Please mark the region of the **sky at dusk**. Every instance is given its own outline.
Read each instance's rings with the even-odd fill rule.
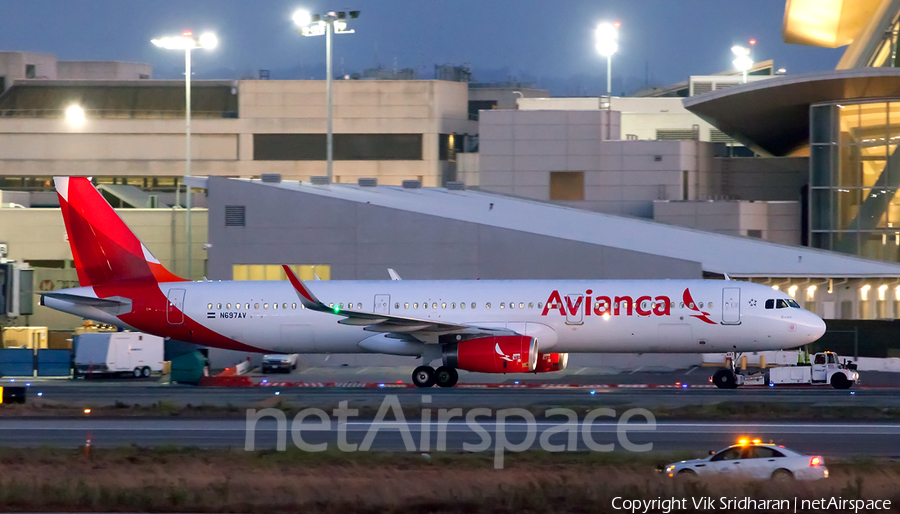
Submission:
[[[453,0],[345,0],[341,3],[276,0],[153,0],[0,0],[4,14],[0,19],[0,51],[29,51],[54,54],[61,60],[113,60],[147,62],[153,66],[155,78],[178,78],[183,75],[183,56],[151,46],[149,40],[155,37],[178,34],[184,29],[216,31],[221,45],[213,52],[195,52],[194,69],[196,78],[236,78],[257,76],[259,69],[269,69],[273,78],[324,78],[324,37],[304,38],[292,26],[291,13],[302,6],[314,13],[329,10],[361,10],[360,19],[350,21],[355,34],[335,36],[335,73],[349,74],[380,65],[386,68],[414,68],[420,78],[432,78],[435,64],[452,63],[470,65],[475,81],[523,80],[548,89],[555,95],[593,95],[605,88],[605,61],[594,50],[593,31],[599,21],[620,21],[620,51],[613,58],[614,93],[631,93],[647,83],[663,85],[731,68],[731,46],[756,38],[755,60],[772,59],[791,74],[833,70],[843,51],[785,44],[780,37],[785,0],[755,0],[748,2],[713,0]]]

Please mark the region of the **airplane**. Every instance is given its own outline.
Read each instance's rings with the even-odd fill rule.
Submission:
[[[41,305],[126,329],[211,347],[259,353],[373,353],[421,357],[422,365],[414,369],[411,382],[420,387],[452,387],[458,382],[458,370],[488,373],[541,373],[565,369],[569,353],[733,353],[794,348],[817,340],[826,330],[822,319],[801,307],[788,295],[765,285],[733,280],[458,280],[303,281],[285,264],[283,281],[189,281],[168,271],[143,245],[86,177],[55,177],[55,182],[80,287],[42,293]],[[735,388],[744,381],[732,367],[719,370],[713,378],[719,388]]]

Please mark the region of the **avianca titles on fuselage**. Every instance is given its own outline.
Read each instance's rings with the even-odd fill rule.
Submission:
[[[81,287],[42,294],[42,305],[94,320],[170,338],[220,348],[269,353],[375,353],[422,356],[427,363],[441,359],[441,367],[419,366],[412,376],[418,386],[451,386],[457,381],[456,369],[498,373],[555,371],[565,367],[568,352],[691,353],[759,351],[796,347],[818,339],[826,330],[823,320],[798,306],[790,296],[763,285],[737,281],[672,280],[356,281],[300,281],[289,267],[283,267],[288,281],[250,282],[246,281],[190,282],[171,274],[151,255],[86,178],[55,178],[60,202]]]

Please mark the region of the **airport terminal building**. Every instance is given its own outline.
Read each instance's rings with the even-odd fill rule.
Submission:
[[[895,320],[900,314],[900,176],[894,158],[900,113],[896,40],[882,37],[899,23],[900,0],[869,1],[832,28],[831,40],[807,23],[815,2],[788,2],[784,33],[787,41],[850,47],[838,70],[803,76],[778,75],[771,62],[759,63],[746,84],[734,72],[697,78],[630,98],[554,99],[520,85],[478,87],[452,80],[335,80],[335,156],[333,184],[324,183],[324,81],[195,81],[194,90],[193,198],[196,211],[192,252],[194,279],[281,280],[280,263],[296,265],[306,279],[387,279],[391,267],[405,279],[646,278],[728,277],[768,284],[788,292],[809,309],[831,320]],[[49,177],[58,174],[92,175],[112,204],[130,212],[128,222],[146,226],[148,248],[176,272],[185,268],[183,199],[176,191],[184,181],[184,83],[149,79],[150,70],[136,65],[63,65],[43,55],[0,53],[0,90],[0,243],[7,243],[8,258],[33,263],[40,282],[73,275]],[[68,124],[63,110],[75,100],[85,107],[85,124]],[[32,321],[60,327],[80,321],[38,313]]]

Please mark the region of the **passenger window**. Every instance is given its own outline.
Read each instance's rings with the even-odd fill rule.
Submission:
[[[432,304],[432,309],[437,309],[437,304],[438,303],[434,302]]]
[[[254,309],[257,310],[258,310],[260,305],[259,303],[255,303],[254,305]]]
[[[415,309],[418,309],[418,304],[419,306],[418,302],[415,302],[413,305],[414,310]]]
[[[288,304],[287,303],[283,303],[282,308],[283,306],[283,309],[287,310],[288,306]]]
[[[750,455],[746,458],[758,458],[763,459],[783,457],[785,456],[782,453],[772,448],[763,446],[757,446],[751,448]]]
[[[242,309],[241,308],[241,304],[237,303],[236,302],[235,307],[238,310]]]
[[[491,303],[489,302],[487,302],[485,306],[486,306],[487,309],[490,309],[491,307]]]
[[[714,456],[710,460],[711,462],[724,461],[737,460],[741,458],[742,451],[742,447],[736,446],[737,447],[732,447],[722,451]]]
[[[456,304],[455,302],[451,302],[451,309],[455,309],[456,308]]]
[[[528,308],[533,310],[534,306],[533,302],[529,302],[528,304]]]
[[[708,302],[707,304],[707,308],[712,309],[713,307],[713,302]]]
[[[404,309],[409,309],[409,304],[410,303],[406,302],[404,304]]]
[[[264,303],[263,306],[264,309],[268,309],[268,303]]]
[[[226,304],[226,309],[231,309],[231,304],[229,303]]]
[[[765,309],[774,309],[775,300],[774,299],[770,299],[765,301]]]
[[[443,301],[441,305],[442,309],[446,309],[447,305],[447,304],[448,303],[444,302]]]
[[[296,303],[292,303],[292,309],[296,309],[297,305]]]
[[[465,302],[460,302],[460,308],[465,310],[466,306]]]
[[[477,308],[476,307],[476,303],[474,302],[472,302],[470,306],[473,309]]]
[[[500,308],[503,309],[505,306],[504,302],[501,302],[500,304]]]
[[[277,310],[278,309],[278,305],[277,303],[273,303],[273,309]]]
[[[361,310],[362,309],[362,305],[361,303],[357,303],[357,310]]]
[[[245,304],[245,309],[248,310],[250,309],[250,304],[248,303]]]
[[[208,305],[208,310],[212,310],[213,306],[212,302],[211,304],[210,302]]]
[[[399,302],[395,302],[394,307],[395,309],[399,309],[400,305]]]
[[[680,302],[679,304],[679,308],[684,308],[685,306],[684,302]]]
[[[543,304],[544,303],[540,302],[538,304],[538,309],[542,309],[543,308]]]
[[[519,309],[523,309],[524,308],[524,304],[523,302],[519,302],[519,306],[518,307]]]

